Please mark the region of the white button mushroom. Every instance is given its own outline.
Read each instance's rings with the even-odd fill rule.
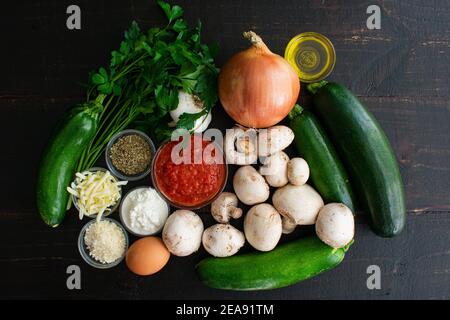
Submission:
[[[226,130],[225,139],[224,143],[226,159],[228,164],[244,165],[248,165],[256,163],[258,158],[257,151],[257,131],[254,129],[244,129],[240,127],[234,127],[231,129]]]
[[[191,211],[187,210],[177,210],[169,216],[163,229],[162,236],[163,242],[171,253],[177,256],[187,256],[197,251],[200,247],[203,230],[204,229],[202,221],[198,215]]]
[[[273,187],[280,187],[285,186],[288,182],[288,166],[289,158],[287,154],[282,151],[273,154],[265,158],[262,167],[260,167],[260,172],[265,178],[268,184]]]
[[[222,223],[228,223],[230,220],[230,218],[237,219],[242,216],[242,209],[238,208],[238,200],[237,196],[233,193],[227,192],[223,192],[211,205],[211,213],[213,217],[217,222]]]
[[[300,158],[293,158],[288,162],[287,167],[287,175],[289,182],[293,185],[301,185],[305,184],[308,180],[309,179],[310,171],[309,167],[307,163],[304,159]]]
[[[345,246],[350,243],[354,236],[354,217],[352,212],[348,207],[341,203],[331,203],[324,206],[319,212],[315,227],[318,237],[326,244],[334,248],[340,248]]]
[[[275,247],[279,241],[282,234],[282,223],[280,215],[272,205],[263,203],[252,207],[247,214],[244,220],[244,231],[247,241],[256,249],[260,251],[270,251],[275,248]]]
[[[298,225],[311,225],[315,223],[319,210],[325,205],[321,197],[313,188],[306,184],[299,186],[289,184],[276,190],[272,198],[274,207],[277,209],[280,214],[287,217]]]
[[[289,127],[281,125],[277,125],[266,129],[260,129],[258,136],[258,156],[265,157],[285,149],[292,143],[294,139],[294,135],[293,131]]]
[[[247,205],[252,205],[264,202],[269,198],[270,194],[270,190],[268,185],[263,177],[258,173],[256,169],[251,166],[243,166],[237,170],[233,178],[233,186],[236,194],[240,201]]]
[[[202,242],[204,247],[207,252],[216,257],[224,257],[231,256],[237,253],[242,246],[243,246],[245,242],[245,238],[243,233],[229,224],[216,224],[206,229],[203,234],[202,238]]]

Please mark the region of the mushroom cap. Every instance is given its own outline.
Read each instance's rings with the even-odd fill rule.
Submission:
[[[266,182],[262,175],[259,174],[256,169],[251,166],[243,166],[238,169],[235,174],[233,178],[233,184],[234,190],[236,194],[240,201],[247,205],[252,205],[264,202],[268,199],[270,195],[270,191],[269,186]]]
[[[291,158],[287,165],[287,174],[289,182],[294,185],[301,185],[305,184],[308,180],[309,179],[310,171],[308,164],[303,158]]]
[[[281,238],[282,232],[282,223],[281,216],[273,206],[269,204],[264,203],[252,207],[247,214],[244,220],[244,231],[247,241],[256,249],[260,251],[269,251],[275,248]]]
[[[243,246],[245,242],[245,238],[243,233],[234,227],[229,224],[216,224],[206,229],[203,234],[202,238],[202,242],[204,247],[207,252],[216,257],[224,257],[231,256],[237,253],[242,246]]]
[[[341,203],[331,203],[324,206],[320,211],[315,226],[318,237],[325,243],[334,248],[341,248],[348,244],[354,238],[354,217],[352,212],[348,207]]]
[[[274,207],[277,209],[280,214],[293,220],[298,225],[311,225],[315,223],[319,211],[324,205],[323,199],[321,197],[312,187],[307,184],[296,186],[289,184],[276,190],[272,198]]]
[[[187,256],[198,250],[201,244],[201,240],[204,227],[201,218],[193,212],[188,210],[177,210],[169,216],[163,229],[162,236],[163,242],[171,253],[177,256]]]

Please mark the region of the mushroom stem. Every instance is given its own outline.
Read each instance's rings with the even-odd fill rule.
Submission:
[[[227,223],[230,221],[230,217],[234,219],[239,219],[242,215],[242,209],[238,208],[238,200],[237,196],[233,193],[228,192],[224,192],[211,204],[211,212],[213,217],[217,222],[222,223]]]
[[[239,127],[235,127],[227,130],[225,137],[225,152],[227,161],[229,164],[246,165],[252,164],[256,162],[258,157],[257,152],[257,134],[256,130],[251,129],[245,130]]]
[[[286,216],[283,216],[282,219],[282,230],[283,234],[288,234],[292,233],[295,229],[297,225],[296,224],[293,220]]]

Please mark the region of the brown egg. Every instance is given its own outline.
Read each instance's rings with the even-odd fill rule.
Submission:
[[[151,275],[161,270],[167,263],[171,255],[161,239],[157,237],[146,237],[138,240],[129,247],[126,257],[126,263],[129,269],[134,273],[142,276]]]

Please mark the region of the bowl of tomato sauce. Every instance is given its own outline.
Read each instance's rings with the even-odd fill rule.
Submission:
[[[189,137],[181,138],[177,141],[167,141],[159,147],[153,159],[152,166],[152,179],[154,188],[173,206],[182,209],[193,210],[206,206],[215,200],[225,187],[228,173],[228,169],[225,157],[221,148],[214,142],[197,135],[193,135]]]

